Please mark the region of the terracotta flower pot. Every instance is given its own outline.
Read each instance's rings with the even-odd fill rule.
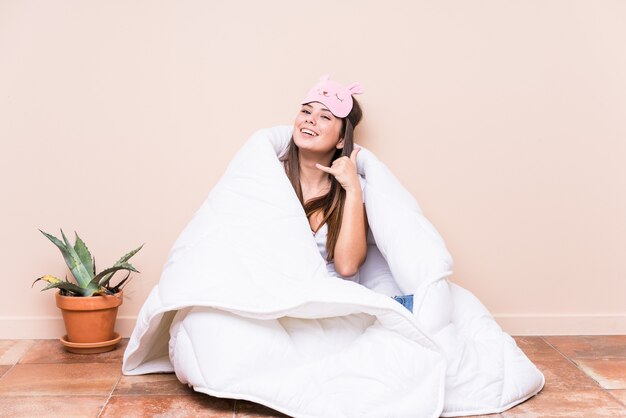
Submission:
[[[122,304],[123,298],[123,290],[115,295],[84,297],[61,296],[60,292],[56,292],[56,304],[61,309],[67,333],[66,340],[76,346],[108,342],[116,339],[116,334],[114,331],[118,308]],[[69,344],[64,344],[67,348]]]

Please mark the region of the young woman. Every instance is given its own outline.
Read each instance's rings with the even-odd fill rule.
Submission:
[[[356,170],[356,160],[360,148],[354,148],[353,131],[363,116],[359,104],[351,95],[363,93],[362,87],[356,83],[345,87],[325,76],[309,92],[302,102],[300,110],[295,120],[292,138],[285,154],[281,157],[288,177],[305,211],[322,256],[327,260],[329,274],[356,281],[359,267],[364,263],[366,256],[367,221],[360,178]]]

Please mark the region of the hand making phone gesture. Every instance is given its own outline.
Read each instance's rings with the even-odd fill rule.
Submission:
[[[357,168],[356,163],[357,159],[357,155],[361,148],[357,146],[351,153],[350,157],[344,156],[337,159],[332,162],[331,167],[327,167],[320,164],[316,163],[317,168],[334,176],[336,179],[347,192],[361,190],[357,174]]]

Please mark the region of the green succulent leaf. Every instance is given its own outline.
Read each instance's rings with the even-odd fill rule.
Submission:
[[[61,280],[53,276],[49,275],[46,275],[38,278],[32,283],[31,288],[33,287],[35,283],[41,280],[49,283],[56,283],[61,282]]]
[[[68,266],[72,272],[79,286],[83,288],[88,288],[92,277],[75,250],[70,244],[67,238],[61,229],[62,236],[64,241],[66,245],[67,250],[71,258],[71,262]]]
[[[94,262],[92,261],[92,257],[90,252],[83,240],[82,240],[75,231],[75,242],[74,249],[89,275],[90,279],[94,277],[95,273],[94,268]]]
[[[54,236],[43,231],[39,229],[39,231],[57,246],[61,252],[66,263],[69,268],[72,264],[72,257],[69,251],[64,243]]]
[[[114,265],[115,266],[123,265],[125,263],[142,248],[145,244],[144,242],[144,244],[122,256]],[[101,283],[105,283],[104,286],[112,279],[114,273],[110,273],[105,279],[101,281]]]
[[[36,279],[33,285],[38,281],[45,281],[49,284],[41,291],[55,288],[62,289],[78,296],[90,296],[100,294],[113,294],[118,292],[127,281],[131,272],[140,272],[127,261],[143,247],[145,243],[121,257],[113,266],[97,274],[96,261],[83,240],[75,233],[75,243],[73,247],[61,229],[63,241],[41,230],[38,230],[58,247],[61,252],[65,262],[75,278],[77,284],[68,281],[66,276],[64,281],[48,275]],[[129,272],[127,276],[114,287],[109,287],[109,282],[118,270],[125,270]]]
[[[136,272],[138,272],[131,264],[127,263],[122,264],[113,266],[102,271],[95,276],[89,283],[89,287],[97,289],[103,287],[107,285],[113,273],[120,270],[126,270]],[[104,277],[109,276],[110,277]]]
[[[118,293],[123,287],[125,283],[129,280],[131,272],[129,270],[128,273],[125,278],[121,280],[118,284],[112,287],[108,287],[111,292],[114,293]]]
[[[82,288],[72,283],[68,282],[60,281],[61,282],[50,283],[40,291],[50,290],[48,289],[57,288],[66,290],[78,295],[83,296],[90,296],[94,293],[87,289]]]
[[[126,262],[142,248],[145,244],[146,243],[143,244],[137,248],[129,252],[119,259],[115,264],[115,265],[119,265]]]
[[[83,289],[83,294],[81,295],[87,297],[97,295],[102,293],[96,288],[97,289],[90,288],[87,288]]]

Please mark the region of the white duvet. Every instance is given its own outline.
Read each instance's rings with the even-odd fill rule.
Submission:
[[[123,372],[128,375],[175,371],[178,378],[198,391],[215,396],[251,400],[295,417],[424,417],[472,415],[501,412],[536,394],[543,387],[544,377],[471,293],[449,281],[452,261],[442,238],[422,214],[417,202],[378,159],[365,148],[358,155],[358,171],[365,179],[364,196],[370,229],[367,260],[359,272],[360,284],[329,276],[303,210],[277,157],[287,147],[292,127],[283,126],[257,131],[236,155],[224,174],[172,247],[160,279],[143,306],[124,356]],[[413,314],[388,296],[415,294]]]

